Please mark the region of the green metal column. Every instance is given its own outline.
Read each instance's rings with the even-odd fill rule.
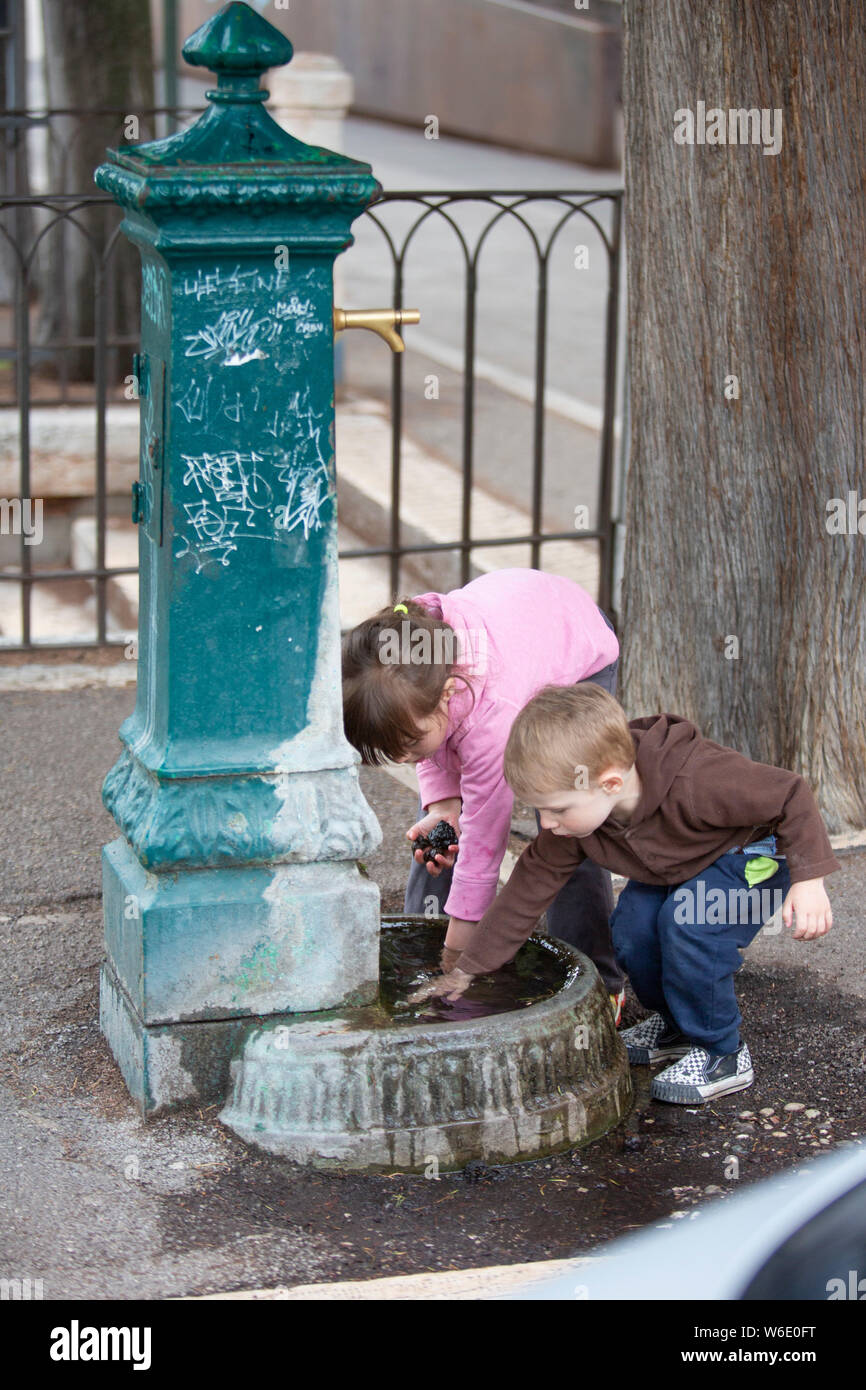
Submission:
[[[290,42],[247,5],[233,2],[195,32],[182,50],[187,60],[217,73],[208,109],[191,129],[160,141],[110,152],[94,178],[126,208],[123,228],[142,256],[141,429],[140,481],[134,490],[134,514],[140,525],[139,677],[136,710],[120,729],[123,753],[105,781],[103,799],[123,834],[103,851],[106,959],[102,981],[101,1024],[134,1097],[145,1112],[184,1101],[223,1099],[232,1049],[250,1018],[337,1008],[374,998],[378,973],[379,890],[359,875],[356,861],[379,844],[380,828],[360,792],[355,755],[343,736],[340,692],[333,380],[333,261],[352,242],[351,223],[380,192],[369,166],[291,138],[265,112],[261,73],[292,58]]]

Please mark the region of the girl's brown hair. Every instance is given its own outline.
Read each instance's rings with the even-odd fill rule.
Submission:
[[[470,680],[458,669],[455,630],[409,598],[392,607],[385,608],[344,635],[342,651],[342,678],[344,729],[349,742],[357,749],[365,766],[400,760],[424,733],[417,722],[430,716],[437,709],[449,675],[459,679],[471,690]]]

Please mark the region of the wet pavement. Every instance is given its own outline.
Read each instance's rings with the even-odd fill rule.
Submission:
[[[698,1109],[665,1106],[648,1098],[649,1072],[633,1071],[637,1101],[619,1128],[587,1149],[532,1163],[429,1177],[357,1177],[307,1171],[244,1146],[209,1111],[187,1111],[143,1124],[132,1105],[96,1023],[102,936],[99,896],[99,851],[115,830],[100,801],[101,781],[119,750],[115,731],[132,706],[133,691],[120,689],[0,694],[0,831],[4,848],[0,874],[0,1156],[5,1192],[0,1218],[3,1277],[43,1278],[46,1298],[152,1298],[434,1271],[564,1257],[646,1224],[672,1225],[700,1202],[725,1199],[744,1186],[866,1132],[866,939],[862,930],[866,850],[840,852],[842,870],[828,881],[837,925],[825,940],[811,944],[763,933],[749,949],[737,986],[757,1079],[751,1088]],[[364,771],[363,786],[383,825],[384,845],[366,866],[383,889],[383,911],[400,911],[406,858],[401,835],[414,818],[413,795],[380,771]],[[629,997],[624,1023],[634,1022],[642,1011]]]

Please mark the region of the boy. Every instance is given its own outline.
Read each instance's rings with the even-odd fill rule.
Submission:
[[[611,919],[614,949],[649,1017],[621,1034],[633,1065],[676,1059],[652,1081],[651,1095],[658,1100],[691,1105],[752,1085],[753,1073],[748,1047],[741,1039],[733,976],[740,963],[739,952],[778,909],[796,939],[814,939],[831,929],[832,915],[822,876],[839,868],[811,791],[800,775],[751,760],[702,737],[692,722],[669,713],[627,721],[619,703],[601,687],[586,682],[570,687],[546,686],[515,718],[505,752],[505,777],[517,795],[540,812],[541,832],[520,856],[510,878],[479,923],[456,968],[413,996],[441,995],[456,1000],[476,975],[491,972],[512,958],[577,863],[587,858],[629,879]]]

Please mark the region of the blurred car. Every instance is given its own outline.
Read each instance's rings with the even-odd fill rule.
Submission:
[[[525,1284],[500,1297],[525,1300],[820,1300],[847,1299],[866,1300],[866,1143],[858,1141],[774,1178],[760,1181],[742,1192],[701,1206],[676,1221],[672,1229],[653,1228],[616,1240],[584,1256],[575,1256],[572,1270]]]

